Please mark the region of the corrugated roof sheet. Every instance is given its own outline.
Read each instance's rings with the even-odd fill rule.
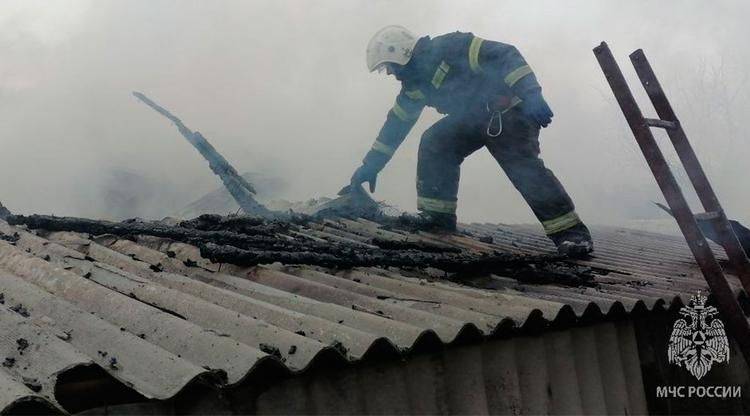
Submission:
[[[435,273],[370,267],[336,272],[303,265],[276,265],[246,268],[227,264],[213,264],[202,258],[196,247],[162,238],[135,235],[128,239],[110,235],[97,236],[68,232],[29,232],[0,221],[0,230],[6,238],[0,242],[0,290],[7,309],[0,310],[0,348],[7,358],[0,372],[0,409],[10,411],[27,402],[71,410],[59,396],[66,373],[78,368],[98,368],[145,398],[168,399],[198,380],[231,388],[261,368],[301,373],[320,360],[360,361],[373,351],[403,353],[434,343],[450,343],[462,338],[489,336],[514,328],[572,324],[579,319],[594,321],[615,315],[667,306],[677,297],[686,297],[707,287],[682,238],[609,227],[593,227],[597,250],[593,258],[576,263],[594,268],[597,287],[523,284],[505,276],[490,276],[485,283],[490,289],[479,289],[436,278]],[[445,236],[387,230],[369,220],[340,220],[315,223],[293,232],[325,241],[342,241],[367,246],[374,238],[404,241],[425,241],[476,252],[504,251],[529,254],[551,253],[555,250],[537,227],[478,224],[464,225],[465,235]],[[739,282],[732,277],[732,286],[739,291]],[[477,237],[490,237],[492,242],[481,242]]]
[[[252,411],[257,414],[404,414],[539,415],[549,414],[558,415],[644,414],[648,412],[636,338],[633,322],[623,320],[573,328],[565,331],[550,331],[539,336],[524,336],[455,347],[413,357],[407,362],[391,360],[287,379],[264,391],[253,404]]]

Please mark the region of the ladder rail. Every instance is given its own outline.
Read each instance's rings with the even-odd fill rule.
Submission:
[[[666,95],[642,49],[638,49],[630,55],[630,59],[643,86],[661,120],[668,123],[674,123],[675,127],[665,129],[706,212],[718,212],[718,217],[711,222],[734,270],[737,274],[745,291],[750,294],[750,262],[731,226],[707,176],[680,123]]]
[[[594,53],[622,111],[666,200],[709,287],[718,304],[718,308],[727,323],[727,328],[739,345],[745,359],[750,363],[750,326],[728,282],[705,237],[701,231],[692,212],[651,131],[618,65],[606,43],[602,43],[594,49]],[[666,121],[677,120],[673,118]]]

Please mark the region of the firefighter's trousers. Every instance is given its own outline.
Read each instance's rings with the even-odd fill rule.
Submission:
[[[513,109],[503,114],[503,131],[498,137],[490,137],[486,132],[489,115],[485,112],[475,116],[461,116],[449,115],[438,121],[423,134],[419,148],[417,176],[418,207],[420,211],[439,216],[455,216],[460,173],[460,166],[466,157],[483,147],[487,148],[531,208],[548,235],[563,231],[580,223],[572,201],[561,184],[540,158],[539,128],[534,125],[517,110]]]

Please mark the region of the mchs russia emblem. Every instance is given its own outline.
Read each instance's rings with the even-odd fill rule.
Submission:
[[[690,305],[680,308],[679,314],[683,317],[675,321],[669,342],[668,351],[668,359],[670,363],[683,367],[699,380],[711,370],[713,363],[729,362],[729,344],[722,321],[717,317],[718,311],[715,307],[706,305],[707,298],[699,293],[695,296],[691,296]]]

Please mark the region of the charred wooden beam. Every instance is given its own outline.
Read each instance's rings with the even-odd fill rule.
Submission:
[[[595,285],[591,269],[583,267],[572,267],[556,256],[527,256],[498,252],[487,254],[450,249],[443,250],[421,243],[396,243],[388,248],[371,248],[338,243],[322,243],[318,241],[305,239],[300,240],[287,235],[253,235],[224,230],[208,231],[156,223],[138,222],[123,222],[119,223],[80,218],[34,215],[30,216],[12,215],[8,219],[9,224],[50,231],[71,231],[95,235],[110,234],[126,238],[143,235],[165,238],[193,245],[199,248],[202,256],[216,263],[228,263],[243,266],[252,266],[279,262],[290,265],[300,264],[338,269],[361,267],[436,268],[451,274],[458,279],[494,274],[515,278],[525,283],[554,283],[576,286],[590,286]],[[264,226],[248,219],[244,225],[250,228]],[[217,218],[210,218],[208,222],[221,223]]]
[[[373,238],[370,243],[382,249],[395,250],[416,250],[424,252],[428,252],[445,253],[450,252],[457,253],[461,252],[461,249],[454,247],[438,245],[422,241],[415,241],[397,240],[378,238]]]
[[[178,224],[178,227],[204,231],[229,231],[241,234],[260,235],[275,235],[276,233],[288,231],[296,225],[304,225],[308,221],[283,221],[269,220],[258,217],[245,215],[235,216],[224,216],[216,214],[204,214],[193,219],[182,221]]]
[[[212,215],[202,216],[196,219],[182,222],[178,227],[156,222],[143,222],[135,221],[115,222],[73,217],[60,217],[41,215],[12,215],[6,220],[12,225],[24,225],[31,229],[41,229],[49,231],[71,231],[95,235],[110,234],[126,238],[138,235],[148,235],[188,243],[197,246],[208,243],[231,246],[247,250],[335,253],[352,249],[349,245],[334,242],[324,243],[299,235],[294,239],[282,233],[294,229],[296,224],[273,221],[262,223],[251,217],[238,217],[234,219],[221,220]],[[408,249],[435,252],[456,252],[453,248],[414,242],[388,242],[384,240],[376,239],[372,242],[385,249],[395,250]]]
[[[154,110],[175,124],[181,134],[206,160],[209,164],[209,168],[218,176],[231,195],[245,213],[269,217],[274,214],[252,197],[255,192],[254,187],[237,172],[234,168],[208,141],[201,133],[192,131],[185,126],[181,120],[140,92],[133,92],[134,96]]]
[[[49,231],[69,231],[85,233],[95,235],[111,234],[123,237],[139,235],[148,235],[185,242],[212,242],[223,244],[235,245],[239,247],[273,246],[279,243],[279,239],[269,235],[256,235],[240,234],[228,231],[206,231],[167,225],[162,223],[133,221],[118,222],[72,217],[59,217],[43,215],[12,215],[7,218],[7,222],[11,225],[25,225],[31,229],[41,229]]]
[[[465,253],[434,253],[411,250],[352,250],[335,254],[328,254],[313,252],[283,252],[248,250],[208,243],[199,247],[202,256],[216,263],[228,263],[243,266],[252,266],[277,262],[288,265],[302,265],[317,266],[335,269],[348,269],[358,267],[390,267],[423,269],[428,267],[438,269],[453,274],[452,280],[474,279],[478,276],[487,276],[495,274],[513,278],[523,283],[538,284],[552,283],[570,286],[596,286],[591,268],[568,264],[555,257],[549,256],[523,256],[507,253],[497,253],[480,255]]]

